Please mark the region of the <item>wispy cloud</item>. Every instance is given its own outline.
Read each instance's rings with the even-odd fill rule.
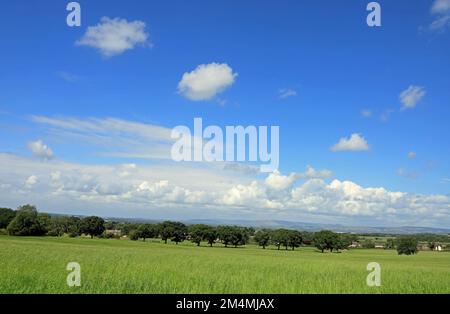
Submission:
[[[80,76],[64,71],[60,71],[55,74],[59,77],[59,78],[67,82],[72,83],[79,81],[81,78]]]
[[[399,98],[402,105],[401,110],[411,109],[416,107],[420,100],[425,96],[426,92],[424,88],[425,87],[410,85],[408,88],[400,93]]]
[[[362,109],[360,113],[360,115],[364,118],[368,118],[372,117],[372,113],[373,114],[371,110],[369,109]]]
[[[403,168],[399,168],[397,171],[397,175],[405,178],[412,179],[417,179],[418,176],[417,172],[413,171],[409,171]]]
[[[289,88],[282,88],[278,90],[278,97],[281,99],[285,99],[291,97],[297,96],[297,91]]]
[[[170,159],[170,148],[174,141],[171,137],[171,129],[155,125],[129,121],[115,118],[87,118],[83,119],[71,118],[58,118],[42,116],[31,116],[32,121],[46,127],[48,133],[55,137],[60,138],[62,143],[81,143],[84,145],[91,145],[97,155],[121,158]]]
[[[433,16],[434,16],[434,20],[432,22],[429,26],[430,31],[445,31],[448,26],[449,28],[450,24],[450,0],[435,0],[432,5],[430,11]]]

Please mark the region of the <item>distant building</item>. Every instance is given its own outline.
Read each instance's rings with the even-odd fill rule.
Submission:
[[[107,230],[106,229],[105,234],[110,235],[116,236],[120,237],[121,235],[121,230],[111,229],[112,230]]]

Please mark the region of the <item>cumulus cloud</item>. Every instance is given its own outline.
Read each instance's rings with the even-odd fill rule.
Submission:
[[[149,35],[145,30],[146,24],[141,21],[135,21],[129,22],[124,19],[116,18],[112,19],[107,17],[102,17],[100,23],[95,26],[90,26],[81,39],[76,42],[77,45],[91,47],[97,49],[103,56],[108,57],[116,56],[121,54],[128,50],[134,49],[136,45],[145,45],[148,41]]]
[[[297,91],[294,90],[289,88],[283,88],[278,90],[278,97],[281,99],[283,99],[295,96],[297,95]]]
[[[429,29],[433,31],[444,31],[449,25],[450,27],[450,0],[435,0],[432,5],[430,11],[434,18],[433,22],[429,25]]]
[[[44,144],[42,140],[36,140],[38,141],[30,142],[28,143],[28,147],[31,152],[37,157],[38,157],[42,159],[51,159],[53,156],[53,151],[45,144]]]
[[[332,152],[347,151],[365,151],[369,150],[369,145],[365,139],[361,134],[353,133],[349,138],[345,138],[345,137],[340,138],[339,142],[334,145],[330,148]]]
[[[32,175],[28,177],[25,181],[25,187],[29,189],[33,188],[38,182],[38,177],[34,175]]]
[[[422,225],[425,220],[435,226],[450,223],[450,195],[424,195],[393,191],[380,187],[363,187],[353,182],[334,179],[329,183],[317,178],[307,178],[301,183],[295,181],[302,176],[295,173],[285,175],[279,172],[274,172],[265,178],[249,180],[237,179],[231,176],[226,176],[226,172],[218,173],[199,168],[195,171],[172,165],[165,168],[160,166],[123,164],[117,165],[84,165],[58,161],[43,164],[38,161],[9,154],[0,154],[0,199],[24,203],[31,199],[39,205],[51,199],[49,209],[66,210],[69,214],[74,207],[102,209],[106,213],[112,208],[121,208],[119,214],[130,216],[131,209],[140,209],[136,216],[155,218],[154,214],[157,209],[161,209],[161,216],[166,216],[166,210],[175,210],[178,218],[188,213],[189,217],[195,217],[194,212],[216,218],[219,213],[229,218],[248,212],[253,218],[257,216],[269,219],[275,215],[293,220],[303,217],[327,217],[343,224],[350,219],[375,219],[382,224],[397,222],[412,225]],[[311,168],[302,174],[317,175],[318,171]],[[134,171],[133,175],[121,176],[123,169]],[[39,182],[39,192],[34,189]],[[34,170],[33,175],[29,176],[30,169]]]
[[[402,106],[401,110],[411,109],[416,107],[420,100],[425,96],[426,92],[424,88],[423,87],[411,85],[406,90],[402,91],[399,97]]]
[[[277,170],[276,170],[268,176],[265,180],[265,184],[270,187],[276,190],[284,190],[292,185],[299,177],[297,174],[293,173],[287,176],[283,175]]]
[[[193,71],[184,73],[181,80],[178,85],[178,92],[182,95],[191,100],[195,101],[210,100],[218,94],[222,92],[233,84],[238,74],[233,72],[232,68],[225,64],[211,63],[209,64],[204,64],[200,65],[195,69]]]
[[[320,178],[331,178],[333,175],[332,171],[325,169],[321,170],[317,170],[310,166],[307,166],[307,168],[305,172],[300,174],[300,177],[303,178],[313,179]]]

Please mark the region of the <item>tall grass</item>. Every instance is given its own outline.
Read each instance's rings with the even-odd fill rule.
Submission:
[[[200,247],[186,243],[165,245],[156,240],[144,242],[75,238],[23,238],[0,236],[0,293],[450,293],[450,252],[422,252],[414,256],[398,256],[394,250],[352,250],[339,253],[320,253],[311,247],[292,251],[269,249],[264,250],[255,246],[248,246],[244,248]],[[381,287],[367,287],[366,282],[368,262],[378,262],[382,269]],[[68,287],[66,283],[67,272],[66,265],[70,262],[78,262],[81,266],[81,287]]]

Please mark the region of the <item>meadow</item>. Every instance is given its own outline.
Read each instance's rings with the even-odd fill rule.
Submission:
[[[315,248],[303,247],[294,251],[277,250],[272,247],[265,250],[253,245],[237,248],[224,248],[220,243],[211,248],[204,245],[198,247],[188,242],[163,244],[160,240],[137,241],[105,239],[0,236],[0,293],[200,293],[383,293],[450,293],[450,252],[422,252],[413,256],[398,256],[395,250],[357,249],[336,253],[319,253]],[[366,282],[367,272],[366,267],[369,262],[378,262],[381,266],[381,287],[367,287]],[[66,283],[68,272],[65,267],[70,261],[81,264],[81,287],[68,287]]]

